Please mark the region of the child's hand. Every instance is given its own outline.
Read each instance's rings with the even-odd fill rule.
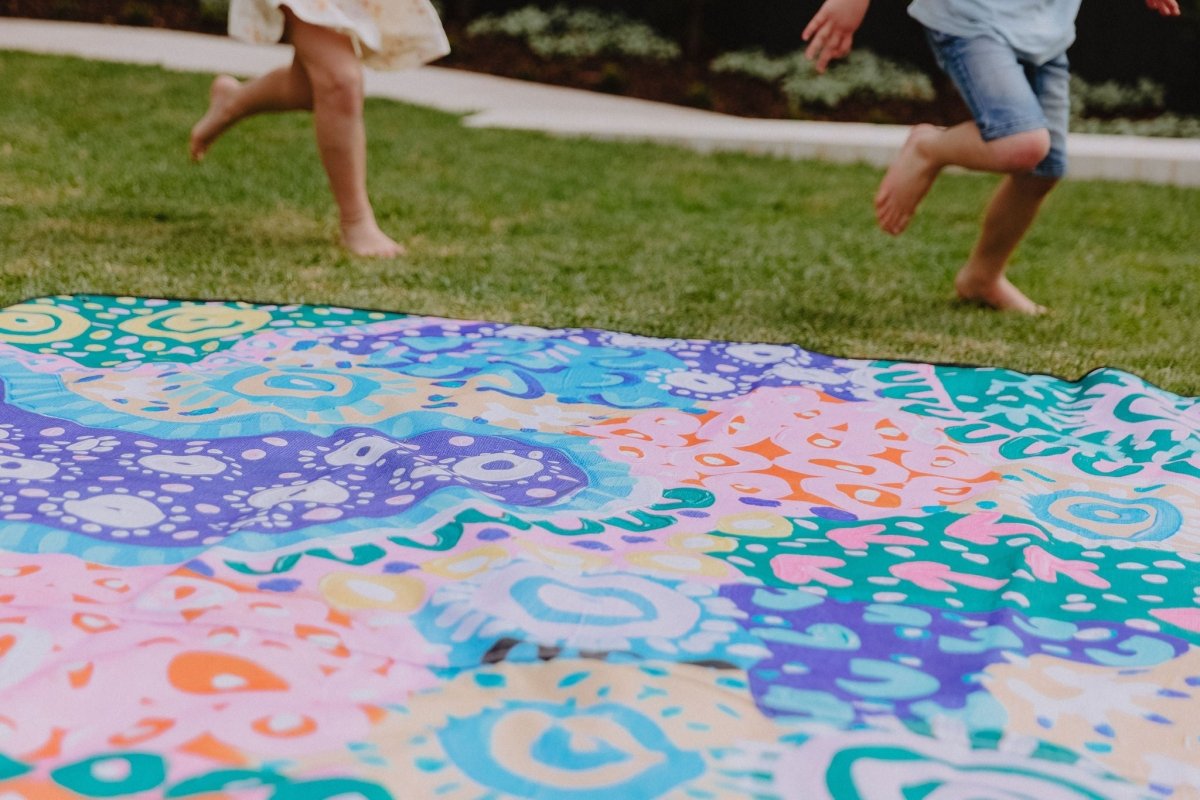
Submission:
[[[1146,0],[1147,7],[1163,16],[1179,16],[1181,12],[1179,4],[1176,0]]]
[[[805,57],[814,62],[817,72],[823,73],[831,60],[844,56],[850,52],[854,33],[861,24],[869,4],[869,0],[826,0],[806,27],[801,38],[809,44],[805,52]],[[1174,3],[1176,0],[1146,0],[1153,3]]]

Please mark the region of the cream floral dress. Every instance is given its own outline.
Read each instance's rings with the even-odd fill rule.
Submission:
[[[415,67],[446,55],[449,51],[449,45],[438,15],[428,0],[232,0],[229,16],[229,34],[235,38],[254,43],[275,43],[283,37],[285,20],[280,6],[286,6],[299,18],[309,23],[338,31],[350,37],[365,66],[381,70],[394,70]]]

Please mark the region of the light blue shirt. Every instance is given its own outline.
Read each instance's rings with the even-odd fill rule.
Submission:
[[[1075,39],[1075,20],[1082,0],[913,0],[908,9],[908,14],[927,28],[960,37],[992,36],[1010,45],[1023,59],[1042,64],[1064,53]]]

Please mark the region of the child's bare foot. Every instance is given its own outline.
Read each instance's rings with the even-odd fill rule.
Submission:
[[[964,267],[955,278],[955,287],[958,297],[964,301],[981,304],[1002,311],[1010,311],[1035,316],[1047,313],[1049,309],[1034,302],[1002,275],[998,278],[983,278],[975,276],[968,267]]]
[[[361,222],[342,224],[342,241],[346,248],[358,256],[378,258],[394,258],[406,254],[406,248],[382,232],[373,218],[372,218]]]
[[[880,186],[874,201],[878,223],[881,229],[892,235],[898,235],[903,232],[911,220],[918,206],[932,187],[941,167],[926,154],[924,144],[939,134],[941,129],[929,124],[919,124],[912,129],[903,147],[890,166]]]
[[[234,121],[230,108],[240,86],[239,81],[230,75],[219,75],[214,80],[210,89],[210,105],[207,111],[191,130],[189,145],[190,157],[195,161],[201,161],[210,146]]]

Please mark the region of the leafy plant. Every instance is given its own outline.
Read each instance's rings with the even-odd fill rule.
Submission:
[[[626,70],[618,64],[611,62],[606,62],[602,68],[601,75],[596,87],[598,90],[615,94],[619,94],[627,88],[629,80]]]
[[[1123,84],[1113,81],[1091,83],[1076,75],[1071,78],[1071,90],[1074,112],[1080,117],[1093,116],[1115,117],[1159,112],[1165,108],[1165,87],[1143,76],[1136,84]]]
[[[682,53],[676,43],[659,35],[650,26],[620,14],[584,8],[571,8],[559,5],[549,10],[528,6],[500,15],[487,15],[471,23],[467,30],[469,36],[505,36],[523,41],[537,54],[546,58],[562,57],[619,56],[655,61],[668,61],[678,59]]]
[[[199,7],[201,15],[204,19],[216,22],[226,20],[229,12],[230,0],[199,0]]]
[[[1162,85],[1143,77],[1133,84],[1124,84],[1114,81],[1092,83],[1073,75],[1071,84],[1072,102],[1071,130],[1075,132],[1179,138],[1200,138],[1200,117],[1180,115],[1172,112],[1164,112],[1166,91]]]
[[[803,51],[798,51],[779,57],[771,56],[760,50],[744,50],[721,54],[711,62],[710,68],[713,72],[720,73],[736,74],[758,79],[770,83],[776,83],[791,75],[798,74],[811,69],[808,61],[804,58]]]
[[[724,54],[713,61],[710,67],[714,72],[740,74],[778,85],[795,111],[810,107],[833,108],[852,97],[928,101],[934,99],[935,91],[931,80],[923,72],[864,50],[857,50],[844,60],[835,64],[824,74],[817,73],[811,62],[799,50],[776,58],[755,49]]]
[[[712,107],[713,101],[711,90],[706,84],[700,81],[693,81],[687,88],[684,97],[684,103],[690,106],[703,109],[708,109]]]
[[[1114,119],[1076,118],[1071,121],[1071,130],[1075,132],[1181,138],[1200,138],[1200,117],[1179,115],[1169,112],[1150,119],[1138,119],[1118,118]]]

